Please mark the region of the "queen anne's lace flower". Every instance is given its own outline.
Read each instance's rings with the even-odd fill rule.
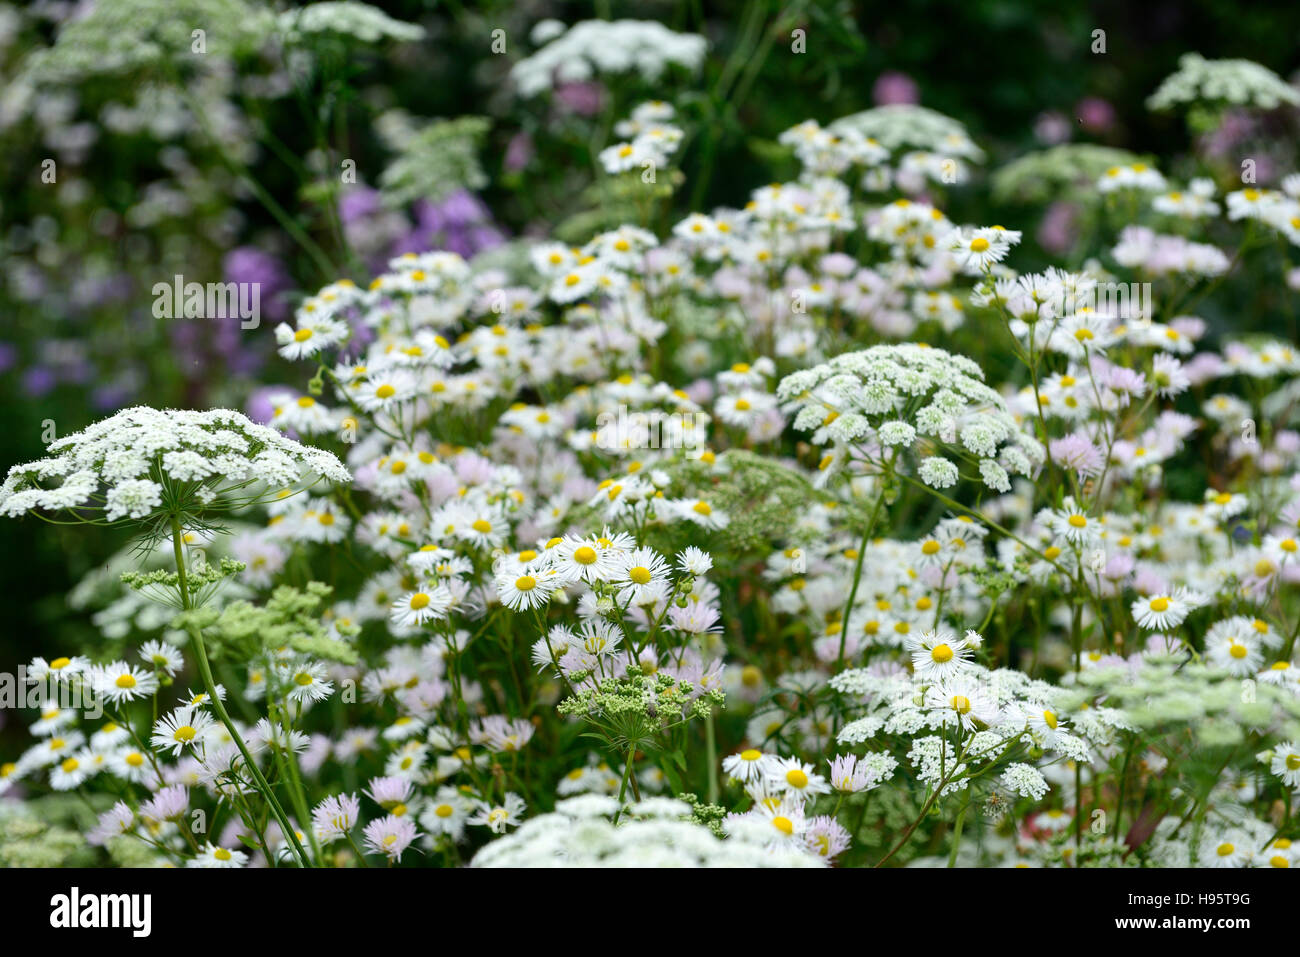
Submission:
[[[15,516],[36,510],[101,510],[108,521],[146,518],[169,498],[188,501],[192,494],[202,505],[213,505],[222,492],[260,482],[277,489],[324,479],[335,482],[350,481],[350,473],[331,453],[302,445],[229,409],[195,412],[134,407],[50,444],[48,458],[11,468],[0,490],[0,515]]]

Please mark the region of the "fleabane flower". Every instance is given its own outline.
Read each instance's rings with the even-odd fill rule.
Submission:
[[[927,681],[935,681],[961,672],[972,664],[971,654],[974,647],[967,638],[957,639],[949,633],[941,631],[928,631],[917,635],[909,634],[904,645],[911,655],[916,676]]]
[[[1205,603],[1203,596],[1184,588],[1178,588],[1166,594],[1157,594],[1139,598],[1133,601],[1130,607],[1133,618],[1142,629],[1154,631],[1167,631],[1180,625],[1194,609]]]
[[[406,594],[391,604],[390,620],[397,625],[405,627],[422,625],[429,620],[439,620],[445,617],[452,603],[452,594],[445,585],[438,584],[424,589]]]

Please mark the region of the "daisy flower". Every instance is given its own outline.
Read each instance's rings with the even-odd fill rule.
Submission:
[[[968,639],[957,640],[949,633],[938,631],[928,631],[917,635],[909,634],[904,643],[907,650],[911,652],[914,671],[917,677],[927,681],[937,681],[965,670],[971,663],[971,647]]]
[[[151,737],[151,743],[155,750],[170,751],[173,757],[180,754],[186,747],[196,748],[204,741],[204,734],[213,723],[212,717],[204,710],[188,706],[184,706],[162,717],[155,723]]]
[[[996,704],[975,680],[962,676],[945,678],[941,683],[928,687],[924,699],[925,707],[935,714],[943,725],[958,724],[966,731],[975,731],[979,725],[988,726],[996,724],[998,712]]]
[[[444,834],[456,842],[462,836],[471,808],[461,793],[454,787],[440,788],[425,810],[419,815],[419,822],[426,832],[433,835]]]
[[[138,653],[142,660],[170,676],[174,676],[184,665],[184,658],[179,649],[158,640],[152,640],[144,643],[140,648]]]
[[[1142,597],[1133,601],[1130,607],[1131,613],[1138,626],[1146,630],[1164,632],[1175,628],[1185,620],[1191,611],[1203,604],[1202,596],[1183,588],[1177,588],[1173,592]]]
[[[773,763],[779,759],[775,756],[766,754],[759,750],[750,748],[726,757],[722,762],[723,771],[732,779],[743,784],[749,784],[766,777]]]
[[[618,589],[620,598],[634,605],[642,605],[654,602],[663,597],[667,590],[669,566],[663,557],[650,548],[638,548],[616,557],[610,580]]]
[[[312,811],[313,828],[319,840],[326,843],[346,837],[358,821],[360,806],[359,798],[354,794],[343,794],[335,796],[330,796],[321,801]]]
[[[390,620],[401,627],[419,626],[430,620],[444,618],[452,603],[452,595],[446,586],[440,584],[431,588],[406,594],[391,605]]]
[[[159,689],[159,682],[155,674],[121,661],[93,669],[91,681],[95,692],[116,704],[132,701],[151,695]]]
[[[540,608],[549,602],[551,594],[561,582],[556,575],[539,572],[538,574],[523,574],[517,575],[510,573],[500,574],[495,579],[495,587],[498,598],[504,606],[516,611]]]
[[[419,835],[415,822],[409,818],[388,815],[370,823],[363,831],[365,847],[373,853],[387,856],[391,860],[400,860],[402,854]]]
[[[801,762],[796,758],[778,758],[771,761],[767,770],[767,777],[769,785],[774,792],[800,796],[807,799],[819,794],[828,793],[831,789],[825,778],[815,773],[813,765]]]
[[[1202,841],[1198,855],[1198,862],[1201,866],[1211,868],[1239,868],[1248,866],[1252,856],[1252,847],[1251,840],[1247,835],[1233,832],[1211,836]]]
[[[1280,744],[1274,748],[1270,766],[1271,773],[1279,777],[1290,788],[1300,788],[1300,744],[1295,741],[1288,741]]]
[[[198,857],[186,861],[186,867],[193,868],[241,868],[247,863],[248,855],[241,851],[235,850],[229,850],[223,847],[214,845],[209,842],[205,846]]]
[[[508,792],[500,805],[494,805],[480,800],[475,802],[475,813],[466,819],[466,823],[477,826],[486,826],[494,833],[499,834],[504,833],[507,828],[519,825],[526,806],[524,800],[513,792]]]
[[[326,678],[327,670],[322,662],[304,662],[292,670],[289,679],[291,686],[287,696],[292,701],[303,703],[320,701],[329,697],[334,691],[333,683]]]

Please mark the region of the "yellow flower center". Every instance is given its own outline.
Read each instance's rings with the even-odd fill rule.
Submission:
[[[173,735],[174,740],[181,743],[187,743],[193,741],[196,736],[197,732],[193,726],[186,725],[177,728]]]
[[[409,599],[409,606],[411,610],[417,611],[427,607],[430,603],[430,597],[424,593],[416,593]]]
[[[589,565],[595,563],[598,557],[595,550],[589,546],[582,546],[575,550],[573,556],[575,561],[584,565]]]
[[[628,575],[629,579],[635,583],[642,585],[648,584],[651,580],[651,572],[646,568],[642,566],[635,566],[629,570]]]
[[[1169,599],[1164,597],[1158,597],[1150,601],[1149,606],[1150,610],[1157,613],[1162,613],[1168,610],[1170,603]]]
[[[781,816],[775,816],[772,821],[773,826],[782,833],[788,836],[792,835],[794,828],[793,824],[787,817]]]
[[[787,782],[793,787],[797,789],[804,789],[808,784],[809,779],[806,773],[799,769],[793,769],[787,772],[786,777]]]
[[[520,591],[530,591],[536,587],[537,582],[535,578],[531,576],[525,575],[517,579],[514,586]]]
[[[931,652],[931,657],[934,662],[939,663],[945,663],[951,660],[954,656],[954,652],[948,644],[942,643],[934,647]]]

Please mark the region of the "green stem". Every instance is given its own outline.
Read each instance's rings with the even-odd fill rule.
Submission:
[[[186,628],[192,639],[201,678],[214,710],[237,746],[253,779],[256,788],[266,801],[292,848],[301,867],[311,866],[293,827],[247,748],[239,731],[233,723],[217,694],[200,628],[188,622]],[[186,574],[179,517],[173,513],[171,519],[174,556],[178,573],[178,582],[183,610],[190,610],[191,604]]]

